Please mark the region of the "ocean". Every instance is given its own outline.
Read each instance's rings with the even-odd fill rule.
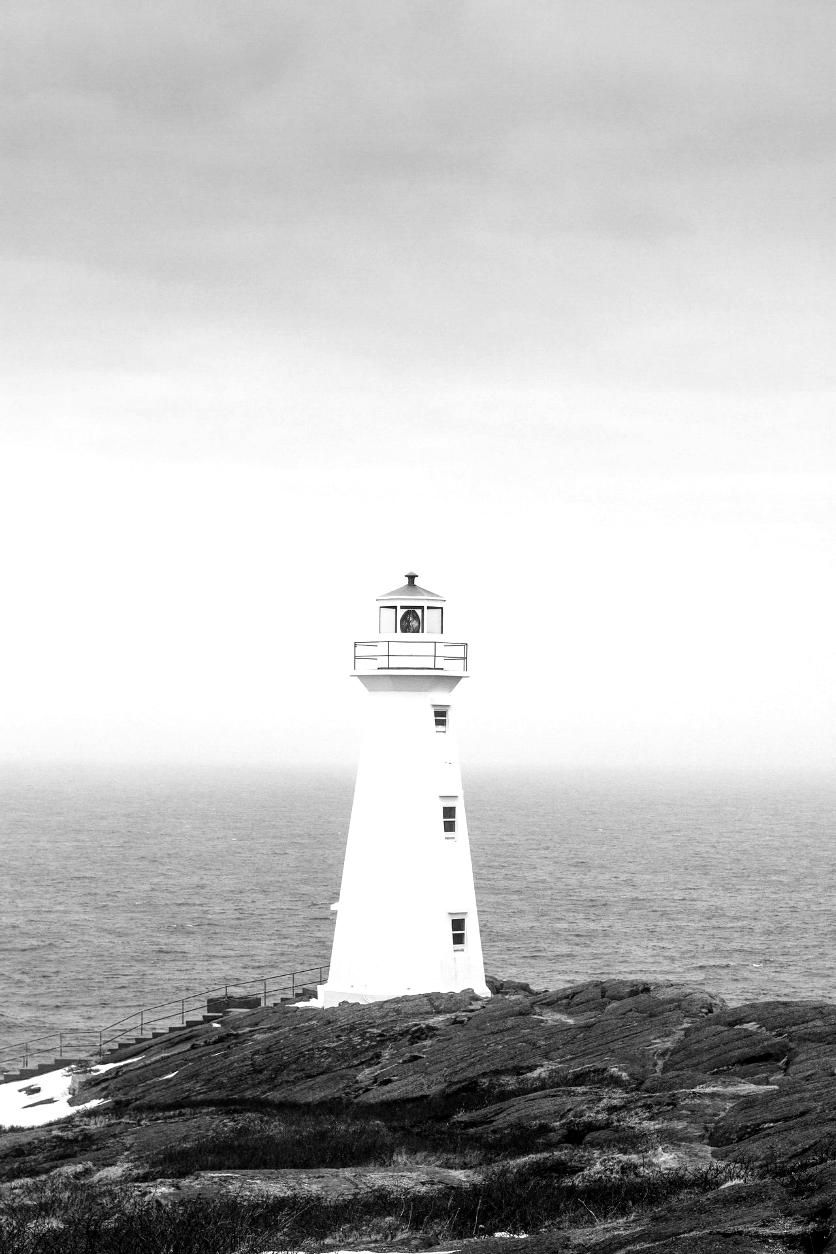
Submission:
[[[353,789],[352,776],[272,770],[154,770],[4,769],[0,773],[0,991],[0,1048],[47,1030],[99,1026],[131,1010],[211,986],[327,963]],[[836,856],[836,785],[830,781],[571,773],[535,774],[466,772],[464,788],[487,972],[549,988],[610,974],[694,982],[736,1003],[759,998],[836,998]]]

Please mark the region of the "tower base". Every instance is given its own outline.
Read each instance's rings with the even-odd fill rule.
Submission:
[[[317,986],[317,1004],[324,1008],[332,1008],[345,1002],[364,1005],[406,996],[416,996],[433,992],[445,993],[450,992],[470,992],[481,998],[489,998],[491,994],[487,986],[474,989],[470,984],[466,988],[426,990],[395,990],[384,992],[370,992],[354,990],[340,990],[325,984]]]

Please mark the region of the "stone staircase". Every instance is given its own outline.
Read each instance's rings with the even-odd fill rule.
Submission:
[[[33,1066],[24,1066],[2,1074],[2,1083],[26,1082],[50,1072],[72,1066],[90,1066],[105,1059],[114,1060],[141,1045],[149,1045],[154,1041],[172,1034],[218,1022],[227,1017],[265,1007],[274,1009],[315,999],[317,995],[317,984],[296,983],[296,976],[318,971],[321,979],[327,967],[311,968],[276,978],[285,980],[290,995],[280,995],[278,1001],[267,1002],[267,986],[272,980],[249,981],[263,985],[263,994],[236,994],[225,991],[223,996],[198,994],[179,1000],[182,1010],[181,1022],[171,1024],[160,1023],[155,1027],[147,1012],[136,1012],[140,1034],[131,1036],[131,1027],[127,1026],[108,1042],[91,1049],[89,1054],[62,1055]],[[206,1013],[196,1014],[197,1008],[189,1011],[190,1017],[186,1018],[186,1003],[197,1000],[205,995]],[[104,1029],[98,1033],[91,1032],[101,1043],[103,1034],[112,1029]],[[148,1024],[143,1030],[143,1014]],[[55,1032],[56,1045],[60,1034]]]
[[[149,1034],[124,1038],[103,1049],[101,1061],[123,1054],[139,1045],[149,1045],[155,1040],[196,1027],[203,1027],[210,1023],[219,1021],[228,1015],[242,1012],[232,1009],[220,1013],[203,1015],[199,1018],[191,1018],[182,1023],[151,1030]],[[95,1065],[94,1057],[89,1055],[82,1057],[73,1057],[67,1056],[55,1058],[50,1062],[42,1062],[33,1067],[23,1067],[11,1072],[3,1072],[2,1083],[24,1082],[47,1073],[73,1066],[86,1066]]]
[[[42,1062],[31,1068],[22,1068],[12,1073],[3,1073],[3,1083],[20,1081],[42,1076],[47,1073],[74,1065],[85,1065],[89,1063],[89,1057],[63,1057],[55,1059],[51,1062]]]

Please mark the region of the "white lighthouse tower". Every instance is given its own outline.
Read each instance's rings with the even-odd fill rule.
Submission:
[[[354,673],[367,690],[366,731],[356,780],[328,982],[320,988],[319,1004],[332,1007],[342,1001],[368,1002],[411,993],[473,989],[482,997],[487,994],[456,738],[456,720],[451,696],[467,670],[467,644],[449,641],[445,632],[445,599],[417,585],[415,573],[408,573],[406,584],[378,598],[378,638],[355,644]]]

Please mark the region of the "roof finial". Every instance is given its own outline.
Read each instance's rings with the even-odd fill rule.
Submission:
[[[415,572],[408,572],[405,576],[410,586],[414,586],[416,580],[418,576]]]

